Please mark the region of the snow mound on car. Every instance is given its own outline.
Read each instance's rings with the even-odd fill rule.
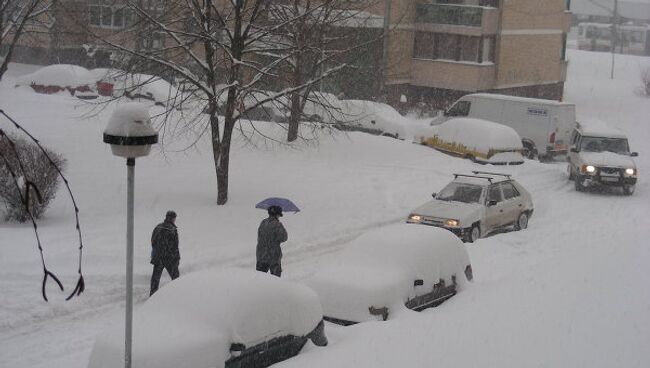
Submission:
[[[48,86],[57,86],[62,88],[69,87],[73,88],[91,85],[95,83],[91,75],[88,70],[80,66],[67,64],[57,64],[44,67],[30,74],[17,78],[16,85],[23,86],[37,85]]]
[[[486,152],[492,149],[523,149],[521,139],[519,135],[513,128],[500,124],[486,120],[470,118],[455,118],[435,127],[435,133],[442,141],[459,143],[478,152]]]
[[[423,279],[423,285],[417,287],[429,290],[443,278],[448,286],[452,283],[451,275],[456,274],[460,289],[465,281],[464,272],[465,267],[470,264],[467,252],[461,241],[449,231],[434,227],[401,223],[387,226],[365,233],[350,243],[340,255],[324,266],[307,284],[320,296],[325,316],[351,321],[365,321],[375,319],[369,312],[369,307],[394,309],[404,308],[404,303],[414,296],[414,280]]]
[[[322,319],[322,310],[316,294],[305,286],[283,280],[271,275],[251,270],[231,268],[206,270],[182,276],[159,290],[134,313],[133,328],[133,366],[141,368],[220,367],[230,358],[229,348],[232,343],[242,343],[249,347],[276,337],[289,334],[303,336],[312,331]],[[97,337],[90,359],[89,368],[121,367],[124,357],[124,323],[115,324]]]

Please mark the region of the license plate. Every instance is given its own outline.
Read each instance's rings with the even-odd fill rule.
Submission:
[[[619,178],[617,177],[602,177],[601,175],[601,179],[602,181],[611,182],[618,182],[619,180]]]

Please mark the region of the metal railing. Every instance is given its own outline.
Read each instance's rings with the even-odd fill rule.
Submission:
[[[482,24],[483,7],[461,5],[439,4],[418,4],[416,10],[416,21],[420,23],[427,23],[469,26],[480,27]]]

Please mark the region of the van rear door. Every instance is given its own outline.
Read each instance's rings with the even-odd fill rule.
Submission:
[[[553,150],[558,153],[566,153],[568,150],[571,134],[576,125],[575,116],[575,105],[571,104],[563,104],[558,106],[557,107],[556,115],[553,120],[553,129],[556,133]]]

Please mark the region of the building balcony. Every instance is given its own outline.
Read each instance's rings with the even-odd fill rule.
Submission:
[[[459,90],[471,92],[493,89],[496,83],[495,63],[477,63],[440,60],[412,59],[412,71],[410,84],[417,86],[435,88]]]
[[[496,34],[498,29],[498,9],[489,7],[465,5],[439,4],[417,4],[416,9],[416,30],[423,31],[446,33],[452,33],[476,36]]]

